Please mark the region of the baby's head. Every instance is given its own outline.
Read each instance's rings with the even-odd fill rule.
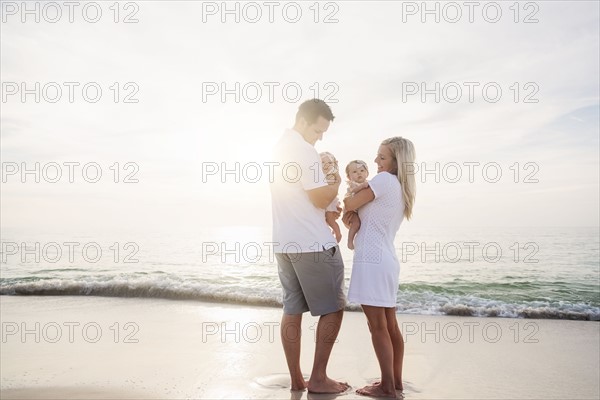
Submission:
[[[331,153],[327,152],[323,152],[319,154],[321,159],[322,165],[323,170],[326,175],[336,173],[338,170],[338,162],[336,158]]]
[[[368,175],[368,169],[367,165],[364,161],[360,160],[352,160],[346,167],[346,175],[349,181],[352,181],[357,183],[361,183],[365,182]]]

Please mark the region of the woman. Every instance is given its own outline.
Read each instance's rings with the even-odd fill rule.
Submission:
[[[358,212],[361,222],[361,227],[355,239],[355,251],[348,300],[360,304],[367,318],[374,348],[381,370],[381,381],[357,390],[358,394],[376,397],[396,397],[396,390],[402,390],[402,368],[404,348],[403,338],[398,326],[395,310],[400,268],[393,243],[403,218],[410,219],[415,199],[416,186],[413,167],[415,159],[415,151],[412,142],[401,137],[393,137],[382,141],[375,162],[378,166],[378,173],[369,183],[369,187],[344,200],[345,207],[344,224],[350,219],[352,212]]]

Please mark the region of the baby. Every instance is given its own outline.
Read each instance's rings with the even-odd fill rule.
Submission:
[[[368,176],[368,168],[365,162],[361,160],[352,160],[346,167],[346,175],[348,179],[348,188],[345,197],[351,197],[357,192],[368,187],[368,183],[366,179]],[[361,222],[357,213],[353,213],[349,221],[350,227],[348,237],[348,248],[354,250],[354,239],[360,227]]]
[[[340,200],[336,197],[329,205],[326,209],[325,217],[327,223],[332,230],[335,236],[337,242],[339,243],[342,237],[339,225],[336,221],[336,219],[339,215],[338,207],[340,206]],[[338,161],[331,153],[327,152],[320,153],[323,171],[326,176],[334,174],[338,171]]]

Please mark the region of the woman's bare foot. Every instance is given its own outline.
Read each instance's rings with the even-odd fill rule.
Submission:
[[[357,393],[361,395],[379,398],[392,398],[397,399],[396,391],[385,391],[379,383],[377,384],[363,387],[363,388],[356,390],[356,394]]]
[[[332,394],[341,393],[345,391],[350,387],[347,383],[343,382],[338,382],[327,377],[326,380],[318,382],[312,381],[314,380],[309,380],[308,385],[308,391],[311,393]]]
[[[303,391],[306,389],[308,385],[303,376],[299,376],[301,377],[295,380],[292,380],[291,385],[291,390],[294,391]]]
[[[401,382],[395,384],[395,389],[398,391],[403,391],[403,386]],[[375,386],[376,385],[380,385],[381,383],[380,381],[376,381],[371,385]]]

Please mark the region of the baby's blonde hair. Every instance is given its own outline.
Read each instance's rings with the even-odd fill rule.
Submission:
[[[320,152],[319,155],[321,159],[325,157],[328,157],[331,161],[332,162],[337,163],[337,160],[333,154],[329,152]]]
[[[328,171],[323,171],[328,174],[339,172],[338,171],[338,162],[334,155],[332,153],[328,152],[322,152],[318,154],[323,162],[323,158],[327,158],[329,161],[333,163],[333,165],[332,169]]]
[[[350,166],[355,163],[361,166],[363,166],[367,173],[368,175],[368,167],[365,161],[359,160],[353,160],[348,163],[345,170],[347,178],[349,179]]]

